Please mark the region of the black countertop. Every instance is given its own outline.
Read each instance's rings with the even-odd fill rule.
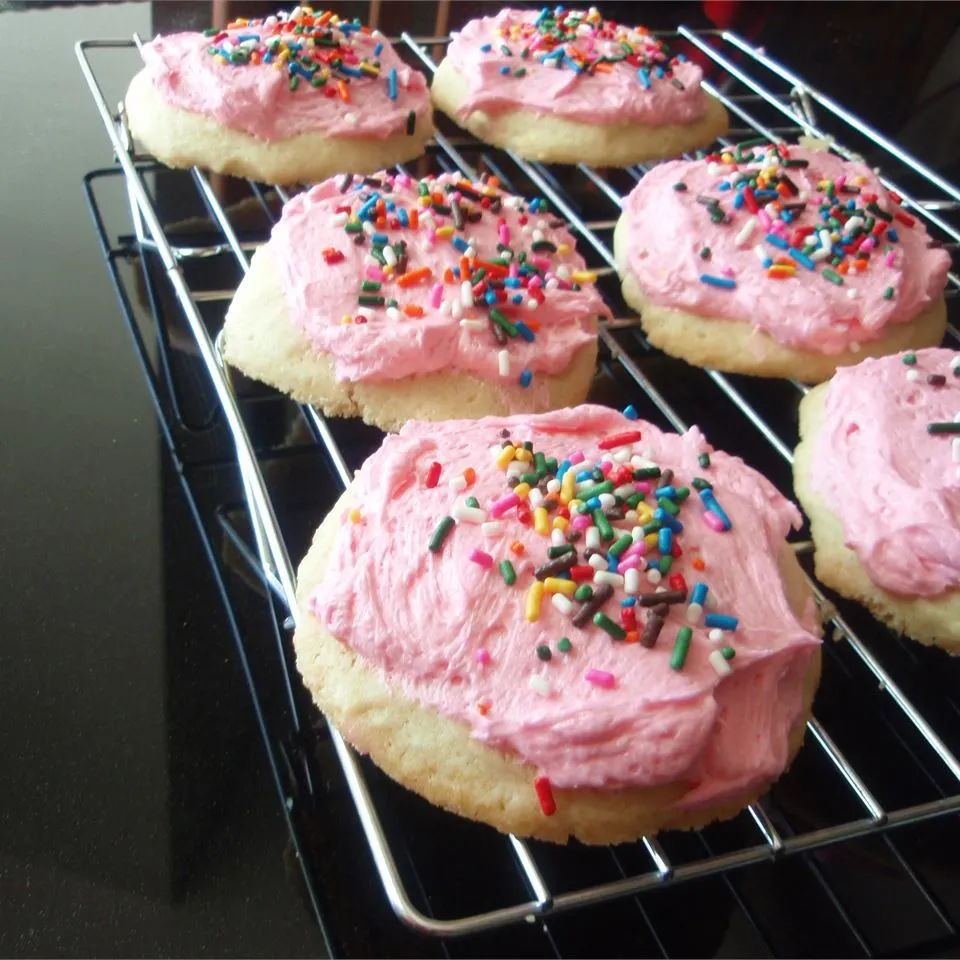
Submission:
[[[78,38],[149,36],[157,25],[209,19],[207,4],[121,5],[0,5],[2,161],[0,288],[5,298],[0,335],[0,493],[0,719],[0,955],[310,955],[328,948],[307,904],[240,659],[180,481],[181,464],[170,456],[98,248],[81,181],[88,171],[111,165],[111,151],[71,51]],[[747,31],[809,80],[850,103],[949,177],[960,173],[958,86],[960,79],[960,7],[953,5],[797,5],[733,9]],[[365,859],[330,850],[324,909],[341,910],[354,939],[341,932],[336,943],[341,950],[416,953],[418,941],[396,928],[383,909],[337,903],[337,888],[378,896]],[[220,504],[239,504],[239,485],[228,455],[218,449],[188,465],[192,484]],[[758,953],[757,943],[733,924],[718,938],[685,941],[675,952]],[[655,4],[646,9],[647,21],[705,23],[699,4]],[[107,89],[120,92],[136,65],[136,53],[104,59],[99,73]],[[101,178],[93,188],[107,208],[123,211],[116,178]],[[318,520],[335,488],[320,472],[313,514]],[[505,951],[502,940],[451,949],[452,953]],[[838,952],[861,952],[856,941],[837,940]],[[408,5],[384,4],[388,21]],[[519,938],[517,951],[539,952]],[[362,931],[376,923],[378,938]],[[731,12],[714,3],[714,16]]]

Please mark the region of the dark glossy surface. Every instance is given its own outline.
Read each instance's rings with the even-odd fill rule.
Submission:
[[[261,584],[243,562],[241,493],[222,432],[207,428],[212,409],[195,376],[194,358],[185,331],[170,327],[180,407],[179,462],[171,458],[105,269],[80,187],[84,173],[111,163],[106,139],[73,58],[71,44],[80,37],[149,35],[153,28],[148,4],[2,11],[0,36],[43,40],[6,43],[0,74],[3,323],[0,327],[0,554],[3,558],[0,588],[0,955],[310,955],[324,952],[325,940],[307,901],[243,668],[263,680],[258,708],[281,730],[290,722]],[[338,953],[407,955],[564,954],[783,954],[935,951],[950,938],[936,911],[957,918],[955,832],[942,825],[912,828],[904,842],[936,895],[935,907],[902,878],[883,840],[827,851],[817,866],[831,878],[827,889],[799,862],[754,869],[732,884],[718,880],[644,898],[642,923],[630,902],[551,920],[548,931],[526,926],[444,947],[404,932],[385,907],[327,742],[319,738],[320,799],[301,825],[321,906]],[[905,136],[917,152],[956,175],[956,141],[957,10],[889,5],[865,18],[850,7],[816,8],[817,43],[796,35],[796,5],[750,15],[771,51],[842,99],[848,94],[893,136]],[[252,390],[245,407],[296,559],[337,489],[311,450],[304,424],[279,400]],[[450,913],[475,868],[487,879],[490,900],[510,895],[484,830],[461,829],[455,856],[436,842],[439,821],[433,810],[372,774],[393,825],[430,875],[457,877],[429,906]],[[247,642],[241,658],[181,484],[181,468],[213,538],[220,569]],[[613,867],[600,853],[543,851],[560,875],[610,880]],[[714,414],[713,440],[752,457],[781,484],[789,484],[782,464]],[[671,386],[684,416],[703,420],[697,377],[678,385],[678,365],[668,361],[647,366],[654,379]],[[117,178],[93,181],[111,238],[130,231]],[[900,676],[931,679],[940,662],[881,639]],[[116,100],[137,63],[135,55],[104,59],[100,76]],[[646,18],[657,25],[701,19],[698,5],[652,6]],[[353,462],[378,442],[376,432],[337,426]],[[147,287],[136,263],[117,264],[137,311],[143,313]],[[165,25],[207,20],[206,5],[167,5],[158,17]],[[945,50],[942,66],[893,68],[907,49],[936,51]],[[777,926],[751,925],[741,899],[778,910]],[[853,929],[838,920],[826,890],[839,891],[855,921]],[[168,217],[177,211],[179,186],[156,183]],[[885,782],[897,782],[894,759],[867,756]],[[210,267],[210,285],[236,283],[230,264]],[[896,898],[901,909],[885,921],[873,892]],[[790,922],[789,901],[801,904],[807,922]],[[695,925],[683,920],[684,903],[699,902]],[[671,851],[681,860],[692,840],[680,838]],[[955,727],[953,707],[943,707],[938,720]],[[843,691],[826,689],[827,703],[843,703]],[[935,109],[917,107],[945,87]],[[602,378],[597,399],[617,391]],[[737,842],[721,830],[710,842]],[[846,723],[842,708],[826,720]]]

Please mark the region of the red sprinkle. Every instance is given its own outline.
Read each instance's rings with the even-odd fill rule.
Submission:
[[[909,227],[912,227],[915,223],[915,219],[901,210],[898,210],[895,214],[895,219]]]
[[[575,582],[592,581],[595,571],[593,567],[588,565],[575,565],[569,569],[570,576]]]
[[[556,804],[554,799],[550,782],[548,778],[544,776],[539,776],[534,781],[534,786],[542,811],[545,816],[552,816],[556,811]]]
[[[752,190],[750,187],[745,187],[743,194],[745,203],[748,209],[753,215],[759,212],[759,206]]]
[[[439,481],[441,473],[442,467],[439,462],[433,461],[428,470],[425,481],[425,486],[428,488],[435,488]]]
[[[639,441],[642,437],[641,431],[637,430],[632,431],[627,431],[609,436],[599,442],[598,447],[605,450],[615,448]]]
[[[668,582],[671,590],[686,590],[687,586],[686,582],[682,574],[677,573],[670,575]]]
[[[326,248],[321,251],[324,260],[329,266],[340,262],[345,259],[344,254],[339,250],[335,248]]]

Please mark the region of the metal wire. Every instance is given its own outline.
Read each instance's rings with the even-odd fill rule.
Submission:
[[[816,718],[807,725],[810,737],[866,814],[858,819],[784,837],[759,803],[749,806],[748,815],[758,835],[757,842],[729,852],[674,866],[656,838],[643,838],[640,845],[651,865],[650,870],[556,894],[550,890],[530,845],[512,836],[507,840],[531,898],[497,909],[444,920],[427,915],[415,905],[404,884],[388,836],[355,753],[332,727],[330,734],[384,890],[397,917],[425,935],[453,936],[493,929],[526,918],[579,908],[675,883],[716,874],[876,833],[881,829],[915,823],[960,810],[960,791],[902,809],[886,810]],[[199,196],[225,241],[198,248],[170,244],[143,181],[143,165],[134,154],[122,112],[112,116],[87,56],[88,49],[139,47],[139,38],[122,41],[82,41],[75,46],[80,65],[124,175],[136,236],[143,248],[157,253],[196,342],[233,438],[252,523],[257,556],[269,584],[297,621],[294,573],[217,339],[211,340],[196,308],[199,301],[228,299],[230,290],[192,291],[186,281],[180,263],[230,253],[245,273],[255,244],[241,242],[204,173],[191,171]],[[948,196],[917,201],[885,179],[923,219],[958,242],[960,233],[939,214],[956,211],[960,192],[853,115],[736,35],[724,32],[699,33],[680,27],[677,33],[693,43],[751,93],[737,96],[706,83],[704,87],[752,130],[769,137],[790,129],[821,135],[813,105],[822,106]],[[833,616],[835,626],[863,666],[959,783],[960,762],[843,617]],[[508,160],[562,213],[611,273],[616,268],[612,252],[597,233],[612,228],[615,219],[583,219],[547,169],[507,152]],[[614,333],[621,327],[635,325],[635,318],[623,318],[601,326],[600,335],[612,358],[676,430],[686,430],[687,423],[627,353]],[[726,375],[708,370],[707,375],[783,459],[791,461],[791,450]],[[352,472],[324,417],[311,407],[302,410],[344,486],[351,482]],[[790,86],[786,94],[778,95],[705,40],[712,33]],[[473,177],[477,171],[464,155],[473,141],[436,135],[437,157]],[[768,127],[755,118],[744,104],[762,101],[793,122],[793,128]],[[622,196],[600,173],[584,164],[576,169],[617,209]],[[402,35],[402,42],[431,72],[436,68],[424,47],[443,40]],[[832,144],[841,155],[852,155],[842,143]],[[950,284],[960,289],[960,278],[951,273]],[[285,203],[288,193],[274,188]],[[265,204],[258,186],[253,193]]]

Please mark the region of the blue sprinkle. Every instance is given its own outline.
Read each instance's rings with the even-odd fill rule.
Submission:
[[[493,290],[488,290],[484,295],[484,299],[487,304],[491,305],[495,304],[497,299],[496,294]]]
[[[460,252],[464,252],[469,248],[469,244],[463,237],[455,235],[452,239],[453,244]]]
[[[793,214],[789,211],[783,210],[780,214],[781,219],[785,222],[788,223],[792,222],[794,218]]]
[[[571,464],[569,460],[565,458],[559,465],[556,476],[558,480],[562,480],[564,475],[570,468]]]
[[[510,67],[505,65],[499,68],[499,73],[502,75],[506,75],[510,73]]]
[[[378,42],[375,47],[373,52],[375,57],[379,57],[381,55],[383,48],[383,44]]]
[[[512,297],[512,303],[515,305],[519,305],[523,303],[523,294],[517,294]]]
[[[856,208],[855,200],[851,199],[846,202],[846,209],[852,210]]]
[[[639,419],[639,415],[637,410],[634,405],[630,404],[623,410],[623,414],[627,419],[631,420],[635,420]]]
[[[397,210],[397,216],[400,223],[403,228],[409,226],[409,217],[407,212],[405,208],[402,207]]]
[[[661,497],[666,497],[672,499],[676,498],[676,489],[672,484],[655,489],[655,495],[658,499]]]
[[[397,86],[397,72],[395,68],[391,68],[387,77],[388,93],[389,99],[396,101],[398,93]]]
[[[454,277],[459,280],[460,278],[460,272],[459,267],[454,267],[452,271]]]
[[[583,482],[587,480],[591,479],[592,471],[588,470],[581,470],[577,473],[575,478],[577,483]]]
[[[260,36],[256,34],[245,34],[243,35],[239,35],[236,39],[238,43],[242,43],[249,40],[260,41]]]
[[[655,75],[658,79],[662,79],[665,74],[664,68],[662,66],[658,66],[655,71]]]
[[[586,506],[591,510],[599,509],[601,505],[599,497],[593,497],[586,501]]]
[[[512,289],[514,288],[518,288],[521,286],[521,282],[519,278],[515,277],[508,277],[503,280],[504,286]]]
[[[672,532],[669,527],[661,527],[658,533],[658,546],[659,550],[662,555],[669,555],[672,548]]]
[[[528,207],[530,212],[534,213],[538,211],[540,207],[542,202],[540,197],[533,197],[529,202]]]
[[[701,274],[699,278],[701,282],[715,287],[727,289],[732,289],[736,287],[736,281],[731,278],[719,277],[708,274]]]
[[[644,89],[650,89],[651,83],[650,85],[649,71],[645,68],[638,68],[638,77]]]
[[[481,46],[480,50],[485,53],[489,53],[492,49],[492,45],[488,43]]]
[[[729,191],[731,188],[730,182],[724,181],[717,186],[718,191]]]
[[[535,339],[535,333],[521,320],[515,321],[515,326],[522,338],[528,342],[533,342]]]
[[[358,219],[364,219],[369,212],[373,209],[380,198],[380,194],[373,194],[361,207],[357,212]]]
[[[739,209],[743,207],[744,201],[744,193],[743,189],[739,189],[736,193],[733,201],[733,205],[734,209]]]
[[[757,200],[775,200],[779,199],[779,195],[775,190],[761,189],[757,189],[754,194]]]
[[[608,571],[615,573],[617,572],[618,561],[616,557],[608,553],[607,557]]]
[[[366,75],[359,69],[342,63],[337,69],[342,73],[353,78],[361,78]]]
[[[785,251],[789,249],[789,245],[787,241],[777,235],[769,232],[765,237],[765,240],[772,245]]]
[[[563,64],[576,73],[579,74],[583,71],[582,70],[577,63],[565,55],[562,60]]]
[[[670,515],[662,508],[658,507],[654,512],[653,519],[658,522],[661,526],[666,526],[670,528],[674,534],[678,534],[682,532],[683,528],[683,524]]]
[[[773,259],[769,257],[764,257],[762,262],[762,266],[766,269],[773,265]]]
[[[796,248],[790,247],[788,251],[789,256],[806,268],[811,271],[815,269],[815,263],[808,257]]]
[[[687,58],[685,54],[679,53],[676,57],[677,61],[683,63],[687,62]]]
[[[722,614],[710,613],[705,616],[704,621],[705,626],[709,628],[718,628],[722,630],[732,631],[736,630],[739,621],[737,617]]]
[[[825,221],[829,220],[831,216],[829,210],[823,210],[820,215],[821,219]]]
[[[690,602],[698,604],[702,606],[704,603],[708,592],[708,588],[706,584],[702,582],[695,583]]]
[[[389,243],[389,238],[386,234],[378,233],[371,234],[371,243],[376,246],[377,245],[384,246]]]
[[[636,597],[629,597],[621,600],[621,607],[631,607],[635,606],[637,602]]]
[[[520,385],[525,388],[529,387],[532,379],[532,373],[527,367],[520,373],[519,381]]]
[[[725,530],[731,529],[732,524],[728,516],[716,500],[711,489],[705,489],[698,492],[702,502],[707,510],[715,514],[721,521]]]
[[[887,229],[885,236],[889,241],[894,243],[898,242],[899,237],[897,231],[894,229]]]

